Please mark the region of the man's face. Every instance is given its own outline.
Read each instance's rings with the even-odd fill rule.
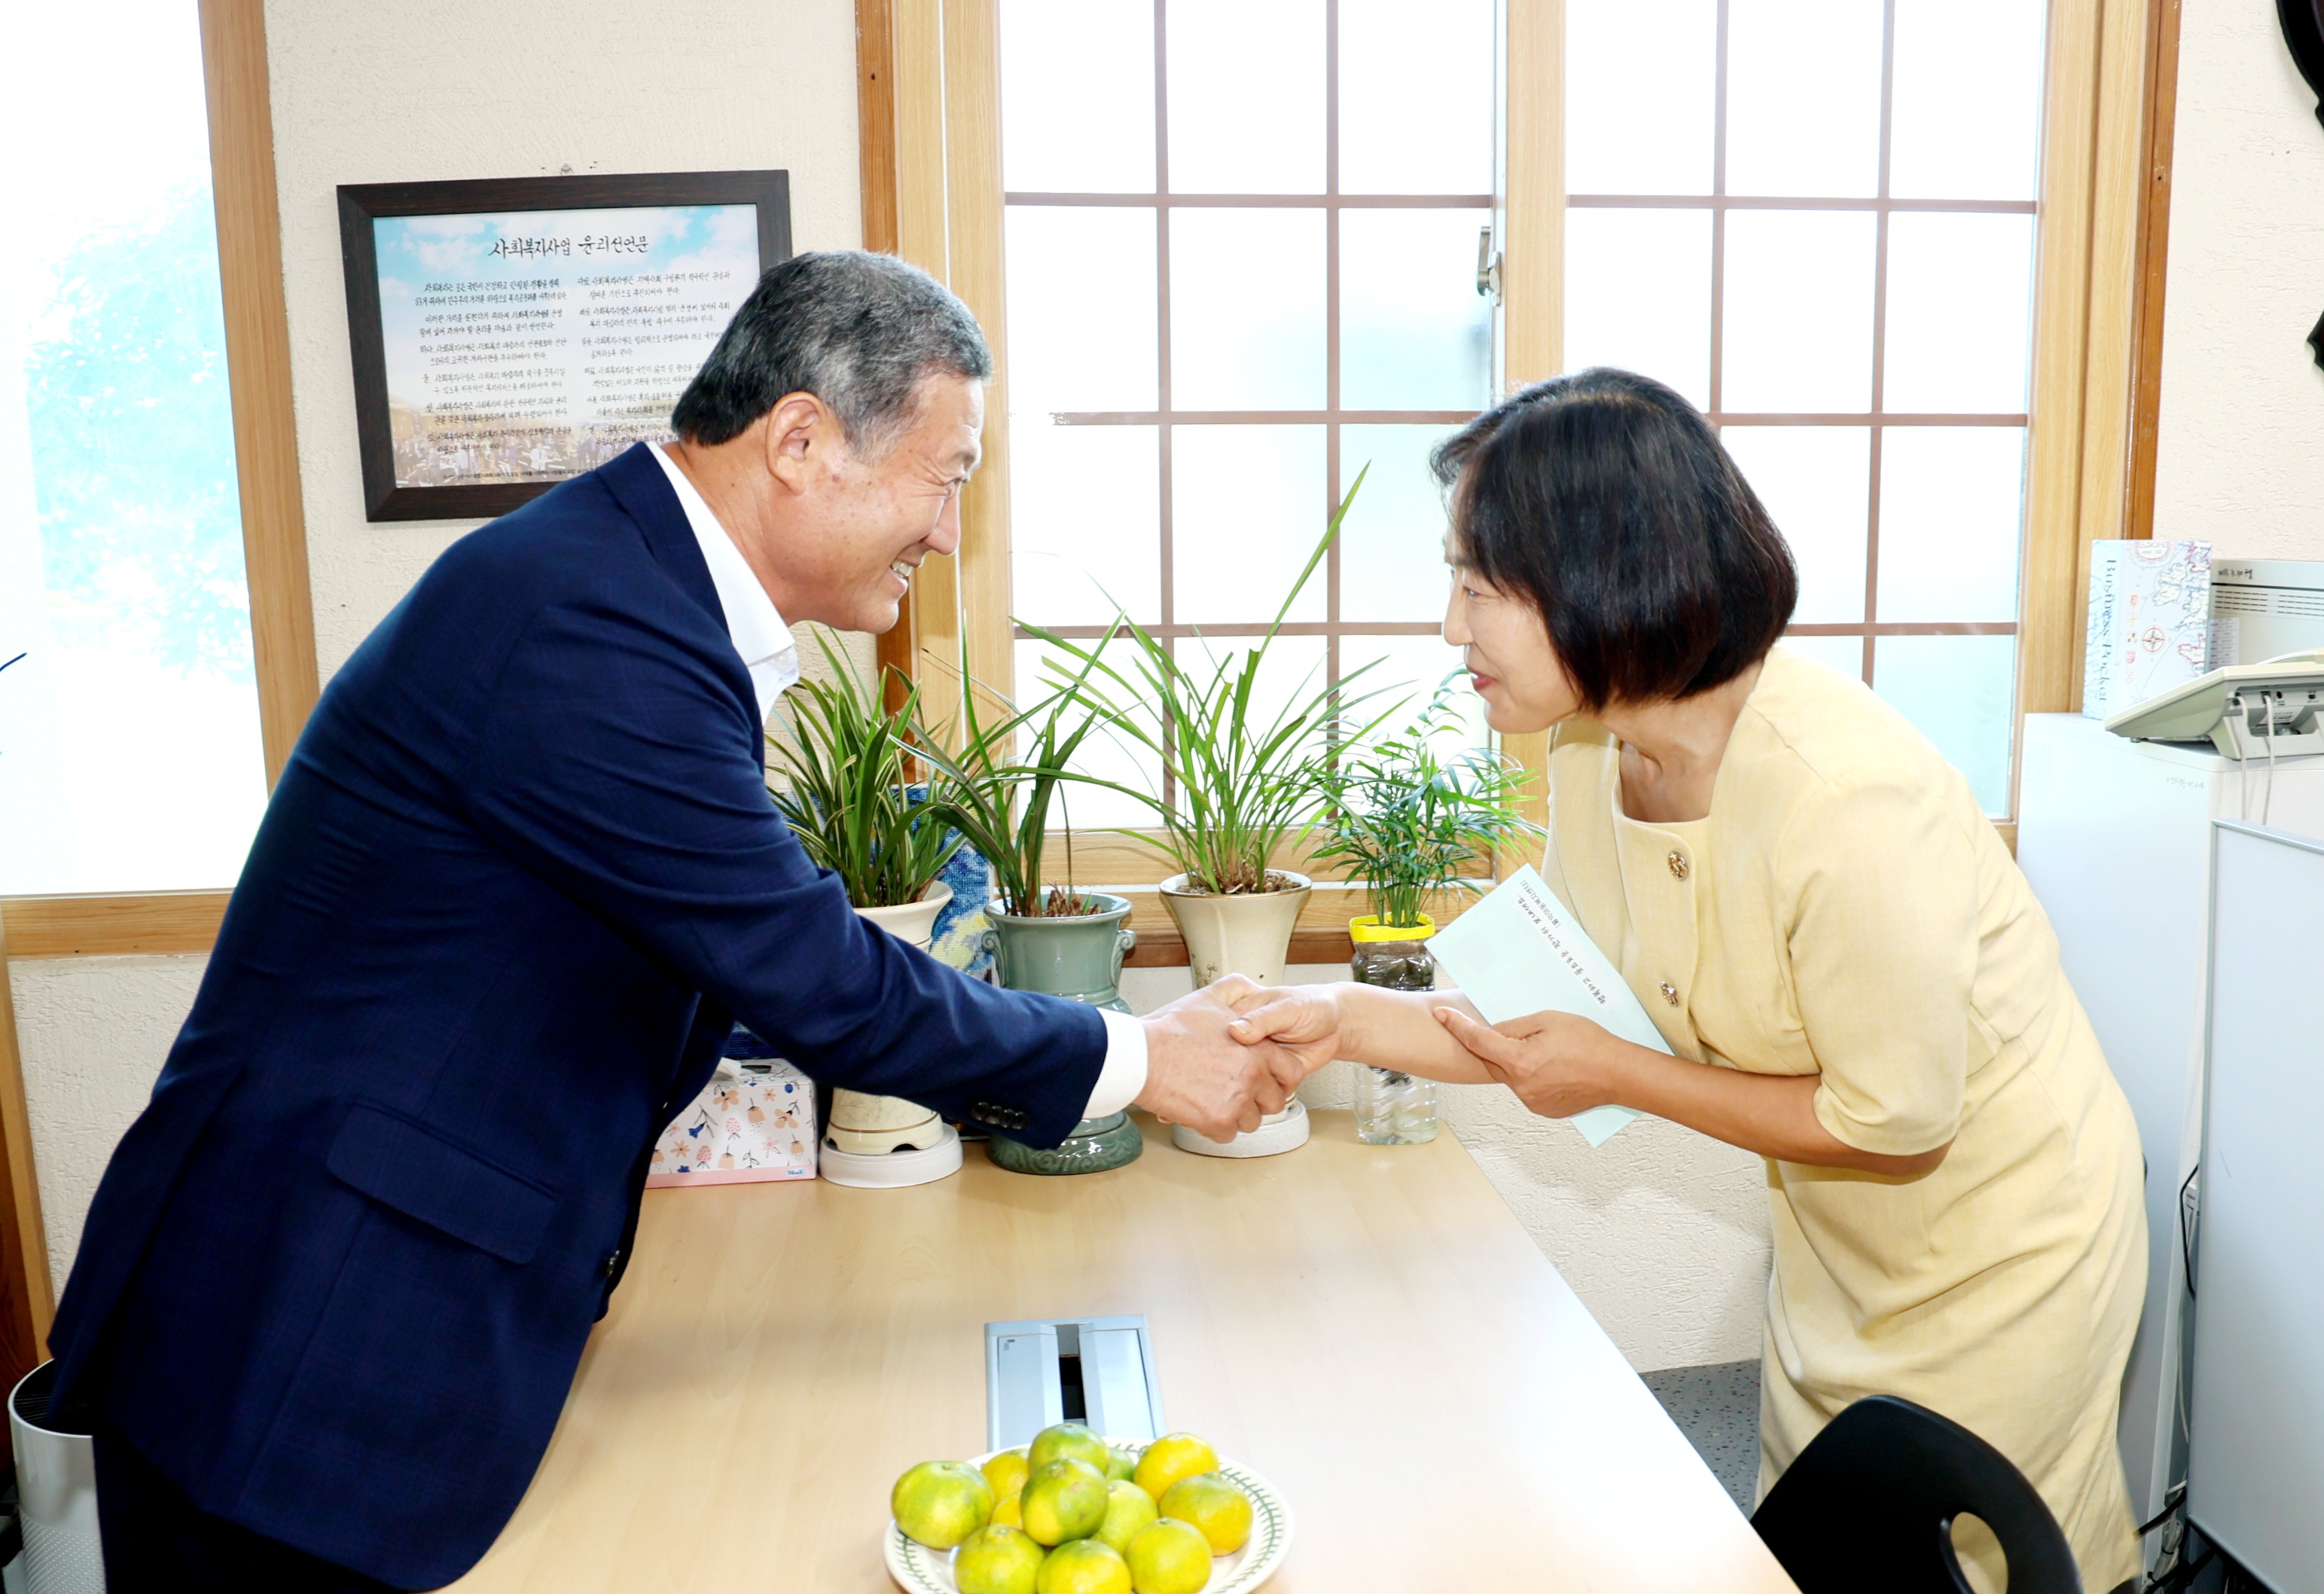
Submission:
[[[922,382],[916,417],[907,431],[871,460],[844,443],[814,450],[794,478],[798,487],[778,558],[790,601],[779,605],[787,619],[814,620],[844,629],[880,633],[893,627],[912,572],[930,553],[951,554],[960,545],[960,495],[979,461],[985,395],[982,382],[944,374]]]

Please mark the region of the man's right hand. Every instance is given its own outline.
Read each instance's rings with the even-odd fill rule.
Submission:
[[[1148,1079],[1135,1103],[1167,1122],[1184,1125],[1212,1140],[1222,1142],[1258,1128],[1262,1116],[1282,1110],[1296,1085],[1312,1069],[1301,1053],[1265,1040],[1248,1045],[1230,1032],[1240,1016],[1234,1005],[1263,989],[1242,977],[1230,976],[1143,1017],[1148,1043]]]

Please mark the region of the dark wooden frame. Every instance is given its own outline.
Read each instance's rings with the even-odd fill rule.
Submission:
[[[791,235],[786,170],[641,174],[600,174],[339,186],[337,194],[366,519],[372,522],[482,518],[509,513],[558,484],[546,482],[398,488],[395,483],[373,221],[383,218],[605,209],[752,204],[757,207],[761,271],[791,255]]]

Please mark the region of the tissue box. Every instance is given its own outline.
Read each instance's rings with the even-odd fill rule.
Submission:
[[[2083,714],[2101,719],[2201,676],[2209,666],[2211,548],[2206,542],[2126,540],[2093,542],[2085,659]]]
[[[816,1170],[815,1089],[814,1083],[785,1061],[747,1062],[724,1057],[701,1095],[672,1121],[655,1147],[645,1183],[650,1187],[814,1179]]]

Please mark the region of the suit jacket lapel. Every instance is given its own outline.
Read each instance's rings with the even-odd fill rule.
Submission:
[[[640,442],[602,468],[598,474],[619,503],[637,523],[654,558],[683,592],[706,610],[724,632],[728,625],[698,542],[664,470],[649,454],[650,445]]]
[[[639,527],[653,557],[679,589],[706,611],[723,635],[728,624],[698,542],[665,471],[647,452],[650,444],[638,443],[597,471],[600,477]],[[742,661],[729,647],[728,653],[741,684],[740,698],[753,720],[757,716],[755,693]],[[765,768],[765,747],[762,739],[753,742],[760,768]]]

